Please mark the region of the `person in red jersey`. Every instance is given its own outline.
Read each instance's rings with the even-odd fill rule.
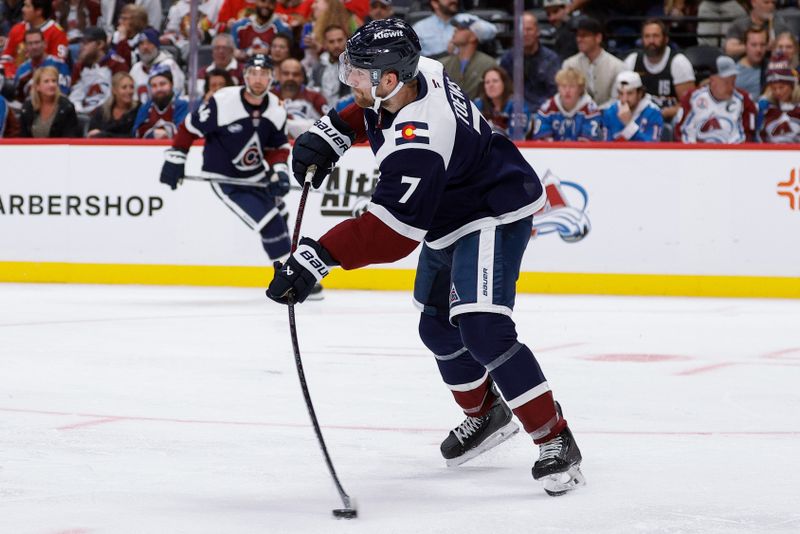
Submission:
[[[13,77],[17,67],[26,59],[24,38],[27,31],[31,29],[40,29],[45,41],[45,53],[66,62],[68,55],[68,41],[65,31],[52,18],[52,2],[48,0],[25,0],[23,7],[23,21],[13,26],[9,33],[6,45],[0,58],[0,67],[4,67],[6,77]]]

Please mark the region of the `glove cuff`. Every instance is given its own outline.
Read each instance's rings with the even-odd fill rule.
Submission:
[[[289,172],[288,165],[285,163],[276,163],[271,166],[272,174],[282,172],[287,174],[288,176]]]
[[[331,148],[335,152],[338,157],[342,156],[346,150],[350,148],[355,137],[353,130],[337,115],[334,109],[328,115],[324,116],[316,121],[309,130],[310,133],[320,136]],[[337,126],[347,128],[343,133]]]
[[[313,275],[317,282],[329,274],[329,270],[327,265],[321,258],[317,250],[318,244],[312,240],[312,245],[302,240],[293,255],[298,263]]]
[[[178,164],[184,164],[187,157],[187,153],[178,149],[172,148],[165,151],[165,161],[169,163]]]

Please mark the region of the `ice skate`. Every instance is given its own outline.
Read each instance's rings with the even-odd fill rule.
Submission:
[[[582,456],[569,428],[567,427],[554,438],[540,445],[540,458],[535,462],[532,472],[534,479],[543,481],[545,491],[551,496],[557,496],[562,495],[586,483],[580,468]]]
[[[316,283],[311,291],[311,292],[307,298],[308,301],[317,301],[325,299],[324,292],[324,288],[320,283]]]
[[[499,396],[497,397],[488,413],[481,417],[467,417],[459,426],[452,430],[448,436],[442,443],[440,449],[448,467],[454,467],[462,464],[503,442],[518,432],[519,428],[517,424],[512,421],[512,412]]]

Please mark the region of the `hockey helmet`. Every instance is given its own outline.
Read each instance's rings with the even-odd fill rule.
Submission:
[[[269,87],[271,82],[266,84],[266,88],[262,92],[257,92],[253,90],[248,79],[248,73],[256,69],[262,69],[268,72],[271,79],[272,74],[273,64],[271,58],[265,54],[257,53],[252,56],[247,60],[244,73],[245,74],[244,78],[246,88],[249,93],[259,98],[263,98],[269,91]]]
[[[380,20],[374,20],[359,28],[347,41],[345,50],[339,57],[339,80],[352,87],[365,88],[377,86],[383,73],[391,71],[397,73],[400,82],[410,82],[417,74],[421,48],[418,36],[405,21],[394,18]]]

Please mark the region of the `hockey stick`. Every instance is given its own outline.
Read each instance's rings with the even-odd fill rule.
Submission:
[[[268,188],[267,182],[251,182],[239,179],[220,177],[204,176],[186,175],[181,179],[185,180],[214,183],[227,184],[247,187]],[[344,191],[336,189],[312,189],[309,191],[317,194],[354,195],[358,195],[358,193]],[[301,191],[302,187],[295,185],[291,185],[290,189]],[[371,195],[372,191],[368,193]]]
[[[325,443],[321,431],[310,396],[304,372],[300,353],[295,316],[293,295],[289,294],[288,299],[288,308],[290,332],[297,371],[301,387],[310,418],[329,471],[338,491],[344,508],[331,510],[335,518],[353,519],[357,517],[357,510],[355,502],[345,491],[337,476]],[[317,166],[312,164],[307,171],[298,207],[297,215],[292,238],[291,249],[293,253],[298,246],[301,225],[307,197],[311,186],[311,182]]]

